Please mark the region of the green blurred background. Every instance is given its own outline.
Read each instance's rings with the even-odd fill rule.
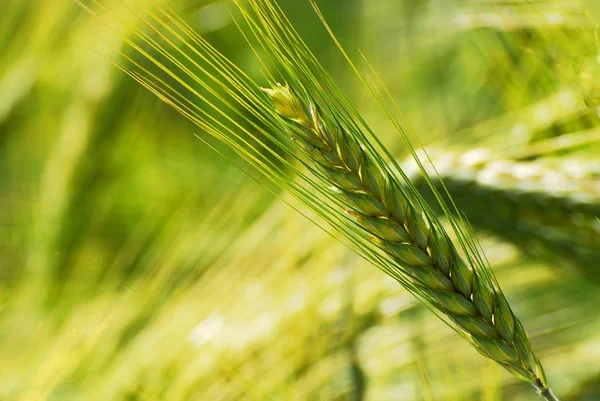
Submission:
[[[356,400],[536,400],[535,391],[481,356],[397,284],[351,252],[249,177],[256,176],[243,162],[111,64],[124,47],[122,38],[142,24],[130,13],[116,14],[124,31],[115,33],[70,0],[1,0],[0,5],[0,400]],[[470,221],[507,296],[528,332],[556,393],[564,400],[600,399],[600,174],[599,153],[600,68],[595,30],[600,17],[594,1],[319,0],[323,12],[351,56],[359,59],[361,50],[377,70],[429,152],[455,199]],[[279,0],[282,7],[314,53],[401,162],[409,154],[337,51],[307,1]],[[260,80],[260,65],[232,20],[241,17],[228,2],[181,0],[168,3],[179,15],[245,71]],[[196,134],[225,153],[225,159],[197,138]]]

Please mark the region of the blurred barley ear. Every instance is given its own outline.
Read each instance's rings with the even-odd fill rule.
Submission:
[[[597,264],[600,259],[600,226],[596,216],[600,215],[600,165],[594,161],[579,161],[567,158],[528,161],[494,160],[490,151],[479,149],[461,155],[444,152],[430,152],[442,177],[434,177],[434,184],[442,191],[442,180],[460,210],[473,226],[493,233],[514,244],[527,254],[555,265],[569,269],[600,283],[600,271]],[[410,171],[411,180],[430,200],[434,200],[428,184],[410,158],[403,165],[406,171]]]

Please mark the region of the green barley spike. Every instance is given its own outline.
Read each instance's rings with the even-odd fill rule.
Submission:
[[[289,132],[305,131],[296,136],[310,155],[317,153],[312,159],[329,179],[330,183],[340,189],[337,193],[354,208],[351,213],[364,231],[374,236],[373,241],[403,268],[398,271],[411,276],[406,278],[416,284],[437,309],[446,315],[467,334],[472,343],[480,353],[496,361],[516,376],[534,385],[547,400],[555,400],[548,387],[541,365],[531,350],[528,338],[499,288],[493,288],[467,263],[460,257],[446,235],[428,221],[431,217],[392,184],[394,180],[382,171],[351,135],[347,134],[342,127],[327,119],[310,100],[303,99],[288,86],[279,85],[263,91],[270,95],[277,112],[288,121]],[[319,139],[319,143],[312,143],[315,137]],[[384,228],[387,221],[390,228]]]

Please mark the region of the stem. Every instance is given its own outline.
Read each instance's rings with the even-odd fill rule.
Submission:
[[[559,401],[559,399],[553,394],[549,388],[548,388],[539,394],[543,397],[548,401]]]
[[[559,399],[551,392],[550,388],[545,387],[541,382],[539,378],[534,385],[538,391],[539,395],[541,395],[545,400],[550,401],[559,401]]]

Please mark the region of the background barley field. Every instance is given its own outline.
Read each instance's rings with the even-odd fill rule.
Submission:
[[[530,387],[480,355],[395,282],[294,209],[303,207],[283,192],[270,192],[251,166],[203,132],[112,64],[128,55],[124,41],[128,34],[143,24],[130,8],[151,6],[140,0],[104,1],[121,30],[116,32],[72,0],[1,0],[0,5],[0,401],[76,400],[171,401],[204,400],[307,400],[366,401],[441,400],[522,401],[539,399]],[[600,400],[600,47],[597,30],[600,8],[594,0],[318,0],[323,14],[353,59],[365,56],[377,71],[428,152],[459,209],[466,216],[514,310],[525,327],[560,400]],[[433,198],[403,143],[388,129],[375,104],[340,53],[306,0],[277,0],[301,36],[427,199]],[[228,1],[176,0],[168,5],[209,42],[253,77],[260,77],[261,65],[235,23],[243,17]]]

